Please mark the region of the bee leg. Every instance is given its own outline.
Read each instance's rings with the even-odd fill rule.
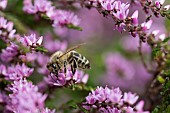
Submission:
[[[74,69],[73,65],[71,65],[71,69],[73,76],[75,73],[75,67]]]
[[[73,60],[73,65],[71,65],[73,76],[75,74],[77,66],[77,64],[75,60]]]
[[[66,75],[66,60],[64,63],[64,72]]]

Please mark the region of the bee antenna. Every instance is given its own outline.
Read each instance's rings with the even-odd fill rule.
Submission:
[[[78,48],[81,46],[86,44],[87,43],[82,43],[80,44],[79,44],[69,49],[63,54],[58,58],[60,58],[69,52]]]

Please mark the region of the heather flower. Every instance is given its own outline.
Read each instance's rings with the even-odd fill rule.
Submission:
[[[95,109],[101,112],[112,113],[120,113],[124,112],[131,113],[143,113],[146,111],[143,111],[143,104],[145,103],[138,103],[134,108],[133,106],[139,97],[131,93],[132,92],[126,93],[125,91],[124,96],[122,93],[119,88],[113,88],[111,89],[107,87],[103,88],[104,87],[97,87],[96,90],[91,91],[87,97],[86,96],[86,101],[83,103],[82,104],[84,108],[88,110],[93,109]]]
[[[68,86],[74,84],[79,84],[81,83],[86,84],[88,79],[88,74],[84,74],[82,71],[76,70],[75,74],[73,75],[71,71],[69,70],[67,70],[66,74],[62,72],[58,73],[58,75],[54,75],[52,72],[50,76],[51,76],[51,80],[48,80],[53,82],[49,82],[52,84],[58,86]]]
[[[74,14],[74,13],[62,10],[56,10],[55,15],[50,18],[53,20],[54,20],[53,27],[63,26],[61,27],[65,26],[70,25],[78,26],[80,22],[80,19],[75,15]]]
[[[17,30],[13,29],[13,23],[9,21],[7,21],[4,17],[0,17],[0,36],[4,41],[8,41],[8,37],[10,40],[10,38],[14,38],[15,37],[15,33],[16,31]]]
[[[123,98],[124,97],[123,99],[125,103],[126,102],[131,105],[134,105],[132,104],[136,103],[137,99],[138,101],[139,96],[136,96],[136,94],[132,94],[131,92],[126,93],[125,91]]]
[[[116,0],[99,0],[99,1],[101,5],[105,10],[109,10],[109,11],[114,9],[115,5],[114,1]]]
[[[7,80],[12,80],[13,81],[20,80],[26,77],[29,77],[33,72],[33,68],[29,68],[24,64],[20,65],[18,64],[15,66],[11,66],[7,68],[5,74],[4,75]]]
[[[130,4],[126,3],[125,5],[125,3],[121,3],[121,1],[116,1],[115,4],[116,12],[113,12],[113,15],[117,18],[121,20],[127,19],[126,18],[128,15],[129,11],[128,7],[129,9]]]
[[[16,43],[11,43],[11,45],[7,47],[7,48],[2,50],[2,53],[0,53],[0,57],[2,61],[7,62],[8,62],[12,61],[18,54],[19,49],[18,51],[18,45],[14,44]]]
[[[14,81],[14,82],[10,88],[9,86],[9,90],[13,93],[11,94],[9,94],[10,101],[7,105],[7,109],[13,111],[13,112],[26,113],[36,113],[43,109],[44,107],[44,102],[47,96],[48,95],[44,95],[38,92],[38,87],[32,84],[32,82],[28,82],[26,79],[22,80],[22,79],[18,81]]]
[[[40,12],[41,13],[46,13],[51,10],[51,7],[53,10],[52,2],[47,0],[33,0],[33,3],[32,0],[24,0],[23,4],[24,4],[23,10],[29,14],[35,14]]]
[[[157,8],[161,8],[161,7],[165,1],[166,0],[157,0],[155,1],[155,5]]]
[[[136,26],[138,25],[138,10],[137,10],[132,14],[131,19],[132,17],[132,24]]]
[[[8,0],[1,0],[0,3],[0,9],[5,9],[7,5]]]
[[[142,30],[144,31],[149,30],[151,26],[153,21],[151,20],[147,21],[149,22],[145,22],[141,24]]]
[[[33,50],[36,46],[40,46],[42,44],[43,38],[42,36],[37,38],[35,34],[30,34],[32,35],[25,36],[20,39],[20,40],[23,44],[23,45],[31,47]]]

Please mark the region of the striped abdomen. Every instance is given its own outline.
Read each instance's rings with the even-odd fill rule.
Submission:
[[[69,54],[71,55],[69,55],[67,61],[68,59],[69,64],[71,64],[75,61],[77,65],[78,68],[85,69],[90,69],[90,62],[83,56],[75,51],[71,51]]]

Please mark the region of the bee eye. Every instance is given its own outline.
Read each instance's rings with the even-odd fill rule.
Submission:
[[[56,64],[52,64],[52,67],[55,68],[56,68]]]

